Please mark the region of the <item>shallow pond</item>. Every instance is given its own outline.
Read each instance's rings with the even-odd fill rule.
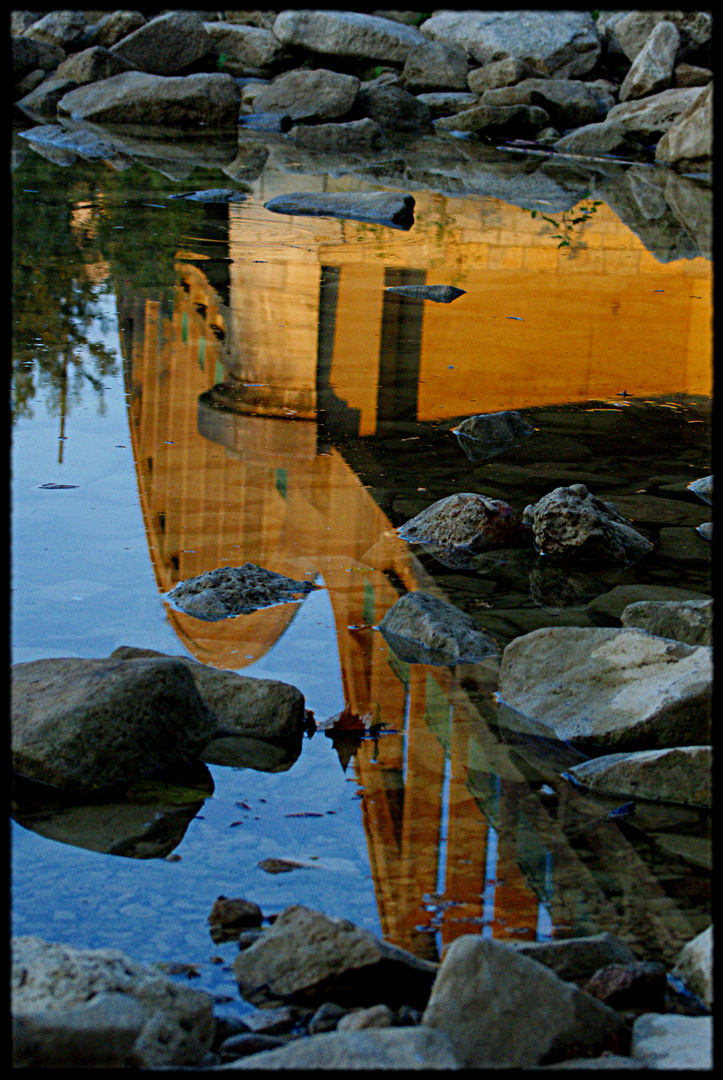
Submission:
[[[638,802],[633,815],[610,816],[623,800],[585,796],[560,777],[574,751],[526,740],[503,726],[495,699],[497,660],[452,668],[405,663],[373,628],[403,591],[422,587],[460,606],[503,648],[516,635],[547,625],[617,626],[625,603],[647,596],[710,595],[710,544],[695,531],[712,513],[686,486],[710,472],[711,266],[657,198],[652,171],[634,167],[658,239],[628,226],[620,184],[589,188],[561,203],[541,173],[535,201],[515,197],[515,178],[533,169],[519,154],[500,155],[510,198],[443,189],[423,178],[386,186],[413,193],[416,219],[409,231],[329,218],[286,217],[263,209],[272,195],[295,190],[371,190],[374,180],[270,163],[245,185],[247,200],[219,206],[168,198],[181,192],[230,186],[220,169],[174,170],[173,163],[52,161],[23,145],[13,170],[14,238],[12,520],[12,661],[64,656],[103,657],[124,644],[192,656],[210,665],[291,682],[302,690],[313,719],[299,755],[277,747],[269,755],[205,766],[172,788],[137,785],[122,803],[60,806],[17,792],[11,830],[13,931],[84,947],[117,947],[139,960],[191,965],[187,976],[231,1011],[244,1011],[230,968],[238,946],[211,940],[207,919],[216,896],[244,896],[271,916],[294,902],[346,917],[431,960],[460,933],[526,940],[615,931],[642,957],[667,961],[710,922],[710,821],[698,810]],[[563,575],[526,548],[493,551],[470,566],[448,566],[401,540],[394,530],[433,501],[459,490],[505,499],[519,512],[556,486],[578,482],[615,503],[657,546],[634,568]],[[180,612],[163,599],[174,584],[207,570],[247,562],[323,585],[304,599],[213,624]],[[451,430],[466,415],[518,409],[536,432],[490,460],[469,460]],[[449,305],[405,298],[389,286],[450,283],[465,292]],[[272,874],[258,865],[271,858],[302,865]]]

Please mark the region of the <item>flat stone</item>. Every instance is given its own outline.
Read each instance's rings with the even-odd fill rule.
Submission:
[[[448,303],[465,294],[465,290],[460,289],[450,285],[426,285],[422,286],[388,286],[385,291],[394,293],[415,299],[426,299],[441,303]]]
[[[605,755],[574,766],[568,771],[572,779],[589,790],[600,793],[634,797],[659,802],[671,802],[683,805],[710,807],[712,803],[712,746],[686,746],[677,748]]]
[[[282,43],[324,54],[358,57],[372,61],[389,61],[403,64],[412,50],[426,44],[427,40],[417,28],[361,12],[349,11],[288,9],[281,12],[274,22],[273,33]]]
[[[646,1013],[634,1021],[632,1031],[631,1056],[643,1062],[648,1069],[685,1070],[713,1070],[713,1022],[711,1017],[697,1017],[673,1014]]]
[[[433,546],[443,550],[463,548],[478,552],[492,546],[519,542],[525,537],[525,531],[516,514],[506,502],[488,498],[478,493],[460,492],[446,497],[432,504],[397,530],[399,536],[407,542]]]
[[[301,192],[277,196],[265,203],[265,208],[277,213],[332,217],[381,223],[393,227],[408,227],[413,217],[415,202],[413,196],[381,192],[343,192],[311,193]]]
[[[653,549],[652,543],[634,528],[631,523],[618,509],[617,505],[597,498],[582,483],[555,488],[536,503],[525,508],[522,520],[531,526],[535,547],[542,554],[586,563],[624,565],[637,561]]]
[[[292,579],[249,562],[240,567],[222,567],[179,583],[166,596],[182,611],[208,621],[216,621],[289,601],[296,601],[319,587],[309,581]]]

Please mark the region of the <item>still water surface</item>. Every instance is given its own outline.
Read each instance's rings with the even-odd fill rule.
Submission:
[[[284,190],[342,190],[354,180],[263,171],[245,202],[218,207],[167,199],[185,187],[138,163],[122,172],[83,162],[61,169],[29,151],[14,172],[14,253],[12,662],[63,656],[102,657],[124,644],[189,655],[211,665],[294,683],[315,718],[300,752],[208,764],[170,814],[143,789],[122,803],[87,806],[16,806],[12,825],[13,931],[84,947],[118,947],[140,960],[194,964],[194,983],[243,1011],[230,970],[237,946],[210,939],[206,918],[217,895],[245,896],[271,915],[296,902],[346,917],[431,960],[460,933],[528,940],[610,931],[623,935],[641,957],[673,961],[680,947],[710,922],[710,826],[706,813],[641,803],[631,818],[608,816],[623,801],[582,795],[559,776],[576,753],[526,740],[505,728],[495,696],[497,661],[448,668],[404,663],[373,628],[403,591],[422,587],[468,611],[500,645],[541,625],[618,625],[623,604],[651,587],[710,595],[710,548],[694,529],[712,516],[686,484],[710,472],[711,272],[708,259],[653,255],[604,201],[585,200],[559,221],[495,198],[457,198],[415,187],[415,224],[409,232],[356,222],[273,215],[262,204]],[[559,484],[576,482],[609,499],[657,544],[655,552],[635,568],[565,575],[525,548],[489,553],[471,566],[445,565],[398,539],[395,529],[432,502],[455,491],[477,491],[510,502],[518,512]],[[172,585],[209,569],[246,562],[324,585],[303,600],[218,623],[200,622],[163,601]],[[537,432],[492,460],[470,462],[450,430],[470,413],[519,408]],[[390,285],[452,283],[466,292],[450,305],[416,301],[386,291]],[[303,863],[293,872],[271,875],[257,865],[267,857]],[[229,186],[210,172],[195,188]]]

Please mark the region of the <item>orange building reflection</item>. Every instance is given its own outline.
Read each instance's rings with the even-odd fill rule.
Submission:
[[[229,206],[228,304],[203,272],[207,253],[178,251],[176,289],[154,301],[117,286],[138,487],[159,591],[205,571],[249,561],[296,578],[323,577],[334,611],[346,706],[339,726],[366,732],[354,753],[383,936],[422,955],[437,956],[436,933],[443,944],[466,932],[534,940],[545,926],[559,934],[625,930],[625,920],[569,844],[562,823],[536,795],[480,703],[496,686],[494,663],[455,670],[402,663],[372,628],[399,596],[397,583],[445,598],[333,443],[338,435],[378,436],[404,422],[458,417],[475,412],[586,400],[618,394],[710,393],[710,269],[704,260],[660,265],[605,206],[586,227],[574,252],[562,251],[530,213],[493,201],[457,200],[421,193],[411,233],[331,219],[285,219],[252,202]],[[202,662],[239,670],[261,657],[285,631],[297,608],[290,603],[219,623],[202,622],[169,606],[168,617],[186,648]],[[384,290],[392,283],[455,284],[467,292],[451,305],[406,301]],[[665,932],[681,945],[695,934],[682,914],[670,909]],[[473,701],[462,685],[471,679],[478,691]]]

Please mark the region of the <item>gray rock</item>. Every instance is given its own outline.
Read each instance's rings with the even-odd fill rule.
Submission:
[[[112,53],[109,49],[99,46],[95,46],[74,54],[61,63],[56,72],[56,79],[70,79],[78,86],[108,78],[126,71],[130,70],[131,66],[127,61]]]
[[[38,144],[72,151],[89,160],[98,159],[112,160],[116,155],[116,149],[114,144],[89,131],[81,130],[66,130],[54,124],[33,127],[19,135],[33,144]]]
[[[297,147],[324,152],[357,154],[384,148],[386,144],[386,139],[380,126],[368,117],[361,120],[336,123],[294,126],[288,134]]]
[[[197,1065],[210,1048],[214,1027],[212,997],[178,983],[114,949],[82,950],[63,945],[49,943],[37,937],[15,937],[12,942],[11,1007],[14,1018],[25,1026],[23,1054],[33,1058],[38,1051],[34,1036],[44,1027],[57,1058],[36,1063],[46,1065],[70,1064],[74,1051],[91,1056],[96,1051],[96,1061],[84,1060],[85,1065],[108,1066],[108,1054],[114,1041],[125,1057],[131,1035],[136,1031],[133,1047],[134,1065],[143,1068]],[[63,1019],[54,1026],[53,1015],[66,1017],[65,1036]],[[48,1043],[38,1049],[44,1058],[48,1052]]]
[[[138,1037],[148,1019],[147,1013],[140,1004],[124,993],[102,992],[80,1005],[40,1012],[21,1013],[12,1017],[13,1068],[52,1067],[130,1068],[139,1064],[134,1049]]]
[[[288,48],[281,43],[271,31],[262,27],[250,26],[224,21],[204,22],[204,28],[209,36],[218,55],[223,58],[223,70],[233,74],[240,74],[247,69],[252,68],[264,69],[274,68],[292,60],[292,54]]]
[[[96,25],[94,41],[96,45],[109,49],[123,38],[129,35],[146,23],[146,19],[139,11],[127,10],[115,10],[108,12],[100,18]]]
[[[714,996],[713,979],[713,924],[685,945],[677,958],[672,974],[681,980],[689,990],[697,995],[712,1009]]]
[[[588,124],[571,131],[560,138],[555,139],[553,144],[559,152],[592,156],[602,154],[608,155],[625,154],[632,149],[636,149],[637,145],[623,125],[615,122],[604,121],[598,123]]]
[[[339,192],[309,193],[301,192],[277,196],[265,204],[265,208],[278,213],[333,217],[382,223],[390,227],[408,228],[413,220],[414,200],[412,196],[385,192]]]
[[[358,1031],[372,1028],[377,1029],[390,1028],[394,1023],[394,1013],[385,1003],[364,1009],[355,1010],[347,1014],[338,1021],[336,1031]]]
[[[85,30],[85,19],[83,11],[63,9],[49,12],[33,23],[23,32],[23,36],[37,41],[59,46],[66,50],[70,50],[82,37]]]
[[[468,62],[466,49],[456,44],[426,41],[411,50],[405,62],[403,73],[403,77],[406,88],[413,93],[436,90],[468,90]]]
[[[574,766],[569,771],[569,775],[576,783],[593,792],[631,797],[658,802],[665,802],[710,808],[712,804],[712,748],[708,746],[686,746],[677,748],[605,755]]]
[[[356,108],[361,114],[370,118],[384,130],[403,131],[415,131],[420,128],[428,127],[431,123],[431,112],[422,101],[398,86],[376,80],[360,86]]]
[[[713,500],[713,474],[703,477],[689,483],[686,487],[708,504],[712,504]]]
[[[180,193],[167,196],[174,199],[180,198],[188,201],[192,201],[215,204],[226,204],[230,202],[241,202],[248,199],[248,194],[237,189],[210,189],[186,193]]]
[[[327,121],[337,119],[349,113],[357,98],[361,81],[357,77],[323,69],[309,70],[300,69],[284,73],[262,90],[254,99],[254,110],[261,112],[279,112],[290,115],[293,121]]]
[[[400,658],[408,662],[415,662],[444,664],[473,663],[490,656],[497,656],[499,651],[493,640],[482,633],[472,617],[453,605],[421,591],[404,594],[388,610],[381,621],[378,628]]]
[[[445,954],[421,1024],[444,1031],[451,1041],[455,1055],[463,1068],[488,1068],[499,1067],[528,1068],[561,1060],[582,1045],[592,1054],[608,1049],[625,1049],[629,1038],[625,1025],[614,1011],[573,985],[560,979],[549,969],[495,940],[467,934],[455,940]]]
[[[505,501],[490,499],[478,493],[463,492],[453,494],[434,503],[397,530],[399,536],[408,542],[431,546],[442,551],[452,551],[462,548],[472,552],[479,552],[492,546],[518,543],[525,537],[524,528],[512,508]]]
[[[578,80],[551,78],[527,78],[513,85],[485,91],[481,98],[481,104],[499,106],[527,105],[541,108],[548,114],[550,123],[560,129],[603,121],[614,104],[614,98],[602,88]]]
[[[376,937],[344,919],[330,917],[296,904],[280,914],[261,940],[239,954],[234,963],[234,971],[242,997],[257,1006],[266,1007],[284,1002],[314,1007],[328,1000],[344,1005],[368,1006],[383,1003],[395,1008],[404,1003],[424,1007],[438,967]]]
[[[673,82],[675,87],[682,87],[707,86],[713,79],[713,72],[708,68],[698,66],[685,63],[675,65]]]
[[[608,931],[595,935],[549,941],[514,941],[509,943],[509,947],[529,958],[548,967],[561,979],[568,981],[579,981],[589,979],[599,968],[613,963],[626,964],[635,961],[635,955],[626,943]]]
[[[12,38],[12,73],[15,80],[20,80],[36,69],[40,69],[44,72],[51,72],[66,59],[66,52],[59,46],[21,36]]]
[[[712,1018],[672,1014],[646,1013],[634,1020],[632,1031],[631,1056],[643,1062],[647,1069],[688,1070],[713,1070],[713,1037]]]
[[[528,64],[512,56],[508,56],[504,59],[490,62],[469,72],[467,83],[470,91],[480,96],[487,90],[514,85],[525,79],[539,77],[541,73],[536,71]]]
[[[180,582],[167,594],[167,598],[182,611],[208,621],[217,621],[281,603],[297,601],[319,587],[307,580],[295,580],[251,563],[246,563],[240,567],[223,567]]]
[[[411,50],[425,43],[425,39],[416,28],[356,11],[286,9],[279,14],[273,25],[273,32],[280,41],[288,45],[301,47],[317,53],[356,57],[373,61],[405,62]]]
[[[466,48],[472,58],[482,65],[508,57],[522,60],[538,71],[561,78],[571,78],[585,74],[595,66],[601,50],[601,41],[590,13],[581,11],[528,10],[522,20],[518,11],[442,11],[436,12],[421,25],[421,33],[433,40],[453,42]]]
[[[622,624],[627,627],[634,627],[645,630],[652,634],[680,641],[690,645],[702,645],[713,646],[713,599],[708,599],[695,600],[673,601],[667,600],[641,600],[628,605],[621,614]]]
[[[308,1033],[312,1035],[335,1030],[340,1019],[346,1015],[348,1010],[336,1003],[327,1001],[322,1003],[316,1010],[308,1024]]]
[[[295,1040],[284,1047],[249,1056],[233,1064],[234,1069],[301,1069],[311,1071],[315,1069],[360,1070],[378,1069],[389,1070],[450,1070],[459,1068],[449,1040],[443,1033],[421,1027],[402,1027],[354,1032],[329,1032]]]
[[[189,10],[172,10],[159,15],[140,26],[113,45],[111,51],[126,60],[136,69],[149,74],[169,76],[182,71],[190,65],[213,52],[213,43],[197,13]]]
[[[432,121],[440,117],[452,115],[476,105],[478,99],[476,94],[457,91],[437,91],[435,92],[421,93],[416,96],[429,110]]]
[[[712,523],[703,523],[695,529],[691,528],[671,527],[661,528],[658,536],[657,553],[660,557],[686,563],[710,563],[711,557],[710,539],[712,538]]]
[[[637,55],[620,88],[619,95],[620,102],[641,98],[667,89],[672,85],[675,60],[680,43],[680,34],[673,23],[661,20],[654,28],[643,47]]]
[[[656,161],[682,171],[709,171],[712,166],[713,84],[712,82],[701,91],[697,91],[699,96],[674,121],[660,140],[656,148]]]
[[[465,291],[449,285],[425,285],[423,286],[388,286],[386,291],[416,299],[427,299],[439,303],[449,303],[460,296],[465,294]]]
[[[179,661],[184,664],[192,676],[199,695],[217,719],[213,739],[223,736],[244,736],[279,739],[300,737],[304,729],[304,697],[296,687],[278,680],[248,677],[200,663],[187,657],[168,657],[152,650],[121,646],[111,654],[111,658],[132,659],[147,657],[159,657]]]
[[[712,19],[709,11],[677,10],[667,11],[642,9],[618,13],[618,17],[614,21],[614,34],[621,50],[630,61],[634,61],[645,46],[657,24],[663,20],[673,23],[679,31],[681,38],[681,52],[687,53],[689,49],[697,50],[710,43],[712,30]]]
[[[435,130],[439,132],[459,131],[464,132],[485,132],[491,135],[506,135],[522,133],[533,133],[549,123],[549,116],[543,108],[521,104],[513,105],[502,105],[480,104],[451,116],[443,117],[435,121]]]
[[[607,115],[607,120],[620,122],[632,134],[640,139],[652,142],[661,138],[684,112],[697,101],[702,92],[698,87],[692,88],[671,88],[644,98],[622,102],[612,107]]]
[[[635,561],[652,551],[653,545],[632,526],[617,510],[614,504],[595,498],[582,483],[568,486],[555,488],[535,504],[525,508],[522,521],[532,526],[534,545],[542,555],[571,558],[581,562],[603,563],[625,565]]]
[[[77,89],[65,95],[58,104],[58,114],[72,119],[104,123],[136,124],[146,126],[188,127],[203,124],[213,129],[237,125],[239,89],[230,75],[205,73],[174,77],[167,77],[135,71],[130,71]]]
[[[713,522],[704,522],[695,529],[705,540],[712,541],[713,537]]]
[[[68,93],[76,88],[77,84],[74,80],[67,78],[51,78],[45,80],[33,91],[19,99],[16,103],[17,107],[34,119],[51,119],[56,117],[58,102]]]
[[[633,629],[562,627],[546,627],[515,639],[504,649],[499,680],[499,694],[510,705],[529,716],[548,724],[558,738],[622,751],[711,744],[712,648],[703,646],[693,647]]]
[[[67,791],[96,792],[128,784],[157,770],[195,759],[214,733],[217,721],[201,699],[187,665],[173,658],[124,659],[84,659],[65,658],[40,660],[12,666],[12,753],[14,770],[21,775]]]
[[[639,583],[628,585],[616,586],[591,600],[588,605],[590,611],[614,620],[622,620],[624,611],[632,605],[642,602],[672,602],[705,601],[709,599],[706,594],[686,589],[682,589],[672,586]],[[683,641],[674,634],[662,633],[649,626],[632,622],[626,625],[636,626],[663,637],[672,637]],[[687,644],[709,644],[712,642],[696,641],[688,641]]]
[[[504,411],[495,413],[479,414],[470,417],[451,430],[456,436],[460,445],[469,459],[474,462],[490,459],[497,456],[521,439],[533,435],[535,428],[525,421],[518,411]]]

